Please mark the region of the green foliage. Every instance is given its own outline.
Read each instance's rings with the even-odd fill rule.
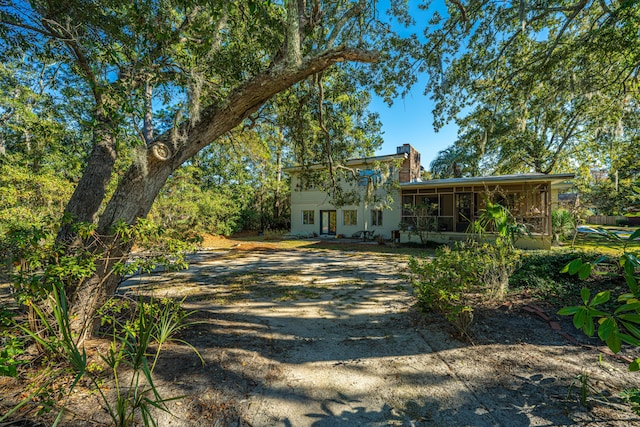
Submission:
[[[455,178],[479,175],[478,160],[478,156],[455,145],[452,145],[441,151],[439,151],[436,157],[430,164],[430,171],[435,179]]]
[[[113,230],[117,238],[125,242],[135,242],[140,251],[134,255],[114,265],[114,272],[120,275],[134,274],[142,272],[148,273],[159,268],[170,271],[186,269],[188,265],[185,259],[186,253],[193,251],[198,240],[198,236],[192,237],[190,241],[183,236],[174,237],[175,233],[167,233],[163,227],[157,224],[151,219],[139,219],[133,227],[121,221],[116,223]]]
[[[628,403],[634,412],[640,413],[640,388],[631,388],[625,390],[621,393],[621,397]]]
[[[487,201],[487,207],[472,226],[475,232],[482,237],[489,230],[497,232],[494,244],[482,243],[472,240],[462,243],[456,243],[453,249],[446,247],[438,250],[434,259],[418,261],[414,258],[410,259],[409,267],[415,277],[413,283],[417,300],[427,308],[435,310],[441,313],[464,334],[468,334],[469,328],[473,319],[472,295],[482,294],[494,299],[502,299],[507,291],[510,277],[519,263],[520,255],[514,249],[513,242],[522,228],[505,207]]]
[[[56,362],[49,376],[50,380],[41,385],[16,407],[1,417],[0,422],[8,419],[20,408],[36,397],[41,396],[50,401],[50,408],[62,403],[55,426],[64,410],[64,399],[74,391],[80,380],[85,379],[94,393],[98,394],[114,425],[118,426],[145,425],[156,425],[153,409],[169,412],[166,404],[170,399],[162,397],[153,382],[154,369],[166,343],[174,341],[187,345],[202,359],[194,347],[175,336],[190,325],[187,319],[192,313],[183,311],[181,303],[168,300],[136,304],[129,321],[122,323],[114,316],[107,315],[106,320],[111,326],[111,342],[107,353],[99,356],[111,375],[105,380],[103,368],[89,361],[86,351],[77,345],[69,324],[69,313],[64,288],[54,287],[46,299],[48,305],[29,304],[37,319],[37,329],[31,324],[15,324],[19,329],[44,349],[51,360]],[[52,384],[66,373],[69,367],[75,376],[71,386],[60,394],[52,392]],[[4,356],[10,351],[10,347],[0,354],[0,372],[15,376],[19,362]],[[120,305],[110,302],[103,314],[116,307],[130,309],[129,305]],[[106,392],[110,388],[116,392],[113,401]],[[20,341],[14,336],[13,341]]]
[[[434,110],[436,127],[443,126],[451,120],[456,120],[460,128],[459,138],[449,151],[459,153],[458,158],[472,160],[459,163],[474,166],[480,173],[549,172],[568,170],[580,162],[590,166],[600,161],[613,171],[637,170],[637,149],[630,148],[636,137],[639,104],[635,85],[629,85],[627,79],[637,73],[638,39],[633,30],[640,20],[640,10],[635,2],[572,2],[552,0],[543,2],[451,2],[444,18],[434,19],[425,34],[429,48],[425,50],[424,67],[433,73],[428,85],[436,102]]]
[[[620,179],[616,187],[615,179],[604,179],[596,182],[588,182],[582,185],[580,189],[585,203],[592,207],[598,214],[607,215],[624,215],[636,209],[640,206],[640,189],[636,181],[629,179]]]
[[[56,224],[53,219],[61,216],[67,199],[71,193],[71,183],[57,174],[49,172],[34,172],[27,166],[0,158],[0,254],[4,255],[4,259],[0,259],[0,271],[14,265],[25,267],[27,265],[40,265],[43,261],[42,254],[44,250],[52,247]]]
[[[241,190],[239,185],[234,186],[225,184],[207,189],[199,177],[201,173],[197,168],[191,166],[178,169],[167,183],[155,202],[150,217],[173,237],[185,239],[192,239],[204,233],[227,236],[242,229],[243,225],[242,218],[244,207],[241,199],[252,197],[250,192]]]
[[[577,222],[575,217],[572,213],[565,209],[554,209],[552,212],[552,232],[554,240],[558,243],[572,237],[576,232],[576,228]]]
[[[472,230],[480,236],[484,235],[488,230],[497,233],[496,244],[500,246],[508,246],[509,249],[513,250],[515,242],[518,238],[530,234],[528,230],[524,224],[519,223],[507,208],[497,203],[486,200],[486,207],[480,211],[480,214],[472,225]]]
[[[583,283],[578,277],[561,273],[562,268],[576,258],[592,261],[596,260],[600,255],[594,252],[563,250],[556,250],[552,251],[529,251],[523,252],[519,266],[509,278],[510,287],[516,289],[526,289],[535,296],[558,299],[563,302],[568,301]],[[613,278],[605,275],[598,275],[589,280],[608,283]]]
[[[640,260],[637,254],[626,251],[627,243],[640,238],[640,229],[634,232],[624,244],[625,251],[617,261],[617,265],[626,282],[629,292],[619,295],[613,310],[607,310],[601,306],[611,300],[611,291],[607,290],[598,293],[592,297],[589,289],[583,288],[581,292],[582,305],[562,308],[557,314],[573,316],[573,322],[575,327],[582,330],[587,336],[593,336],[596,330],[599,338],[615,353],[620,352],[623,342],[635,346],[640,346],[640,288],[638,284],[640,277],[636,274],[640,267]],[[611,261],[606,257],[601,257],[592,262],[584,262],[579,258],[572,261],[564,267],[562,271],[572,275],[576,275],[583,280],[590,276],[594,270],[598,268],[599,264]],[[640,371],[640,357],[629,365],[629,371]],[[623,240],[618,236],[603,229],[599,230],[611,239]]]
[[[519,257],[517,253],[504,246],[472,243],[457,243],[454,248],[444,247],[438,250],[434,259],[421,260],[412,257],[408,266],[414,276],[413,283],[415,295],[423,307],[441,313],[463,333],[467,333],[471,322],[473,309],[471,305],[474,295],[481,294],[500,300],[507,290],[509,276],[516,268]]]
[[[567,397],[569,400],[572,396],[572,392],[577,383],[579,386],[579,402],[583,407],[587,407],[587,401],[589,396],[597,392],[594,386],[590,384],[590,375],[586,372],[577,375],[574,380],[569,387]]]
[[[200,356],[195,348],[183,341],[175,338],[175,334],[189,326],[185,319],[192,314],[183,311],[180,304],[166,300],[159,305],[152,302],[137,304],[132,321],[121,325],[115,317],[110,319],[113,325],[111,342],[108,353],[100,356],[110,371],[116,393],[115,402],[111,402],[104,393],[102,385],[93,380],[94,386],[100,394],[115,426],[124,426],[137,425],[139,415],[144,425],[156,425],[152,411],[156,409],[169,412],[166,403],[179,397],[167,399],[160,395],[153,381],[153,373],[164,346],[168,342],[172,340],[187,344]],[[124,377],[121,373],[122,365],[131,370]],[[156,344],[156,349],[149,354],[151,344]]]
[[[27,362],[19,358],[24,352],[24,340],[18,336],[14,326],[14,314],[2,306],[0,310],[0,376],[4,376],[17,377],[17,367]]]

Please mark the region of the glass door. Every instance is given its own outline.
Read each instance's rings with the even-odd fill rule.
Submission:
[[[335,235],[336,233],[337,215],[335,210],[325,210],[320,212],[320,235]]]
[[[455,196],[456,204],[455,202],[456,209],[456,213],[455,217],[456,223],[456,232],[466,232],[469,226],[472,219],[472,193],[456,193]]]

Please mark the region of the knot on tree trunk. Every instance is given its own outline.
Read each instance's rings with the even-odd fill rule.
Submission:
[[[173,147],[169,146],[169,145],[162,142],[157,142],[151,146],[151,152],[154,157],[158,160],[163,161],[167,161],[173,156],[174,152]]]

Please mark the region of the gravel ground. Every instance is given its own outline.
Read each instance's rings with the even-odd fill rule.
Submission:
[[[626,363],[603,353],[574,329],[569,319],[543,319],[538,313],[555,313],[554,307],[531,310],[531,303],[513,300],[500,306],[476,310],[471,343],[453,338],[450,326],[437,315],[417,313],[406,274],[406,256],[308,248],[278,250],[270,247],[202,251],[192,257],[189,270],[136,277],[124,283],[120,292],[184,299],[186,308],[197,311],[191,319],[199,322],[181,336],[198,350],[206,362],[204,368],[191,348],[177,343],[168,346],[157,367],[156,383],[164,396],[185,396],[169,404],[173,415],[159,414],[159,426],[589,426],[640,426],[640,421],[617,395],[626,387],[640,387],[639,375],[626,373]],[[106,420],[95,395],[81,394],[68,406],[71,410],[63,425],[96,425]],[[1,405],[9,405],[21,380],[0,379]],[[586,407],[580,404],[581,389],[586,389]]]

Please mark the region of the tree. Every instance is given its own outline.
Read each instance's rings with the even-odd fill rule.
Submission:
[[[478,157],[472,152],[468,152],[463,148],[455,144],[439,152],[436,158],[430,163],[430,170],[433,177],[438,179],[451,178],[458,178],[464,176],[477,176],[479,170],[477,165]]]
[[[480,156],[484,168],[492,172],[507,173],[530,171],[548,173],[569,167],[577,157],[585,157],[585,149],[597,156],[600,148],[614,141],[624,146],[623,140],[607,138],[620,127],[633,129],[636,121],[628,119],[637,113],[638,99],[637,85],[634,78],[639,70],[640,41],[637,36],[637,26],[640,21],[640,9],[635,2],[580,0],[581,1],[516,2],[458,1],[449,3],[447,18],[436,16],[426,34],[429,41],[424,50],[424,67],[438,77],[431,80],[428,87],[437,103],[434,113],[437,127],[452,119],[457,119],[462,131],[455,148]]]
[[[67,90],[81,91],[86,100],[84,113],[90,118],[91,148],[84,171],[65,209],[65,219],[57,235],[57,242],[68,256],[85,256],[95,261],[93,273],[71,283],[67,290],[70,300],[72,329],[81,336],[91,323],[95,310],[115,292],[119,279],[113,268],[126,260],[134,242],[114,231],[124,225],[131,226],[146,216],[167,179],[184,163],[242,123],[274,96],[342,62],[376,63],[385,51],[386,60],[376,73],[360,74],[364,85],[375,81],[380,88],[388,85],[388,72],[403,64],[392,60],[394,36],[388,26],[377,19],[375,4],[364,0],[328,2],[296,0],[278,4],[262,0],[209,2],[205,4],[188,0],[151,0],[138,2],[65,0],[23,2],[8,0],[0,8],[0,48],[14,58],[25,58],[20,66],[29,69],[51,60],[60,64],[60,74],[55,92],[63,97]],[[132,153],[129,166],[121,173],[116,164],[127,143]],[[404,20],[408,20],[403,2],[394,0],[391,10]],[[113,192],[107,191],[112,182],[116,184]],[[94,224],[87,228],[78,224]]]

